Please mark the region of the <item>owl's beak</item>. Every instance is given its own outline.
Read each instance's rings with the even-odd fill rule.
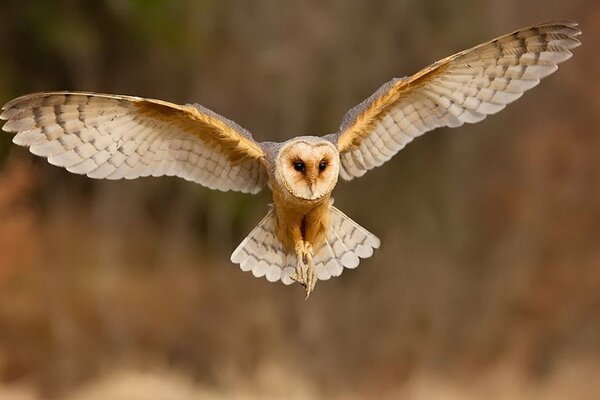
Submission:
[[[318,174],[314,169],[310,168],[309,168],[307,172],[307,177],[309,190],[312,198],[314,196],[316,189],[318,178]]]

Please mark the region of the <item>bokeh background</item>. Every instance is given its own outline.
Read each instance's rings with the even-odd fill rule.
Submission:
[[[391,162],[350,183],[340,183],[335,194],[337,206],[381,238],[382,248],[359,268],[320,285],[307,303],[300,288],[260,281],[229,262],[229,254],[266,212],[269,192],[254,196],[216,192],[173,178],[148,178],[135,181],[95,181],[65,172],[11,144],[7,133],[0,138],[0,399],[7,400],[68,399],[377,399],[596,399],[600,390],[600,161],[600,2],[585,0],[427,0],[244,0],[0,1],[0,104],[27,92],[66,89],[140,95],[183,103],[196,101],[242,124],[260,140],[282,140],[300,134],[322,134],[335,131],[344,112],[392,77],[408,75],[435,60],[517,28],[553,18],[578,19],[584,44],[558,72],[499,115],[456,130],[440,129],[413,142]]]

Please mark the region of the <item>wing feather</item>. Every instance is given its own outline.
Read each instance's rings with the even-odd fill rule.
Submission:
[[[19,145],[28,147],[33,154],[47,158],[50,163],[65,168],[71,172],[95,178],[118,179],[131,179],[143,176],[178,176],[214,189],[257,193],[266,183],[266,171],[263,164],[264,154],[261,147],[246,130],[235,123],[199,105],[178,105],[164,101],[138,97],[78,92],[50,92],[31,94],[17,98],[4,105],[0,118],[6,120],[3,130],[16,133],[12,141]]]
[[[369,170],[386,162],[414,138],[438,127],[457,127],[465,123],[475,123],[504,109],[506,105],[520,98],[524,92],[537,85],[541,79],[555,72],[558,64],[569,59],[572,55],[570,50],[580,45],[576,37],[582,33],[573,21],[552,21],[516,31],[438,61],[408,78],[395,79],[383,85],[371,96],[348,112],[344,117],[339,132],[327,137],[338,146],[341,162],[340,175],[347,180],[361,176]]]

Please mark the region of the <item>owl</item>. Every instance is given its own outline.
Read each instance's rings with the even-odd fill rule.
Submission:
[[[577,23],[570,21],[551,21],[516,31],[438,61],[409,77],[394,79],[384,84],[365,100],[347,112],[337,132],[323,136],[299,136],[283,142],[256,142],[248,131],[237,124],[198,104],[176,105],[165,101],[129,96],[79,92],[53,92],[29,94],[10,101],[2,107],[3,131],[16,133],[13,142],[73,173],[101,179],[131,179],[147,176],[177,176],[213,189],[257,194],[266,185],[272,191],[273,203],[266,215],[233,252],[230,260],[255,276],[290,284],[296,282],[303,286],[307,299],[318,281],[339,276],[345,268],[356,269],[361,259],[370,258],[381,240],[333,206],[332,192],[339,179],[351,180],[386,162],[415,138],[438,127],[458,127],[465,123],[474,123],[500,111],[557,69],[557,65],[573,56],[570,50],[579,45]]]

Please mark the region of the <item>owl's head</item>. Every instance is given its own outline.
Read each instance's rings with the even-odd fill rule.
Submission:
[[[299,199],[315,201],[330,193],[336,185],[339,173],[339,152],[331,142],[315,137],[299,137],[284,144],[277,156],[276,164],[277,168],[277,180],[291,195]]]

